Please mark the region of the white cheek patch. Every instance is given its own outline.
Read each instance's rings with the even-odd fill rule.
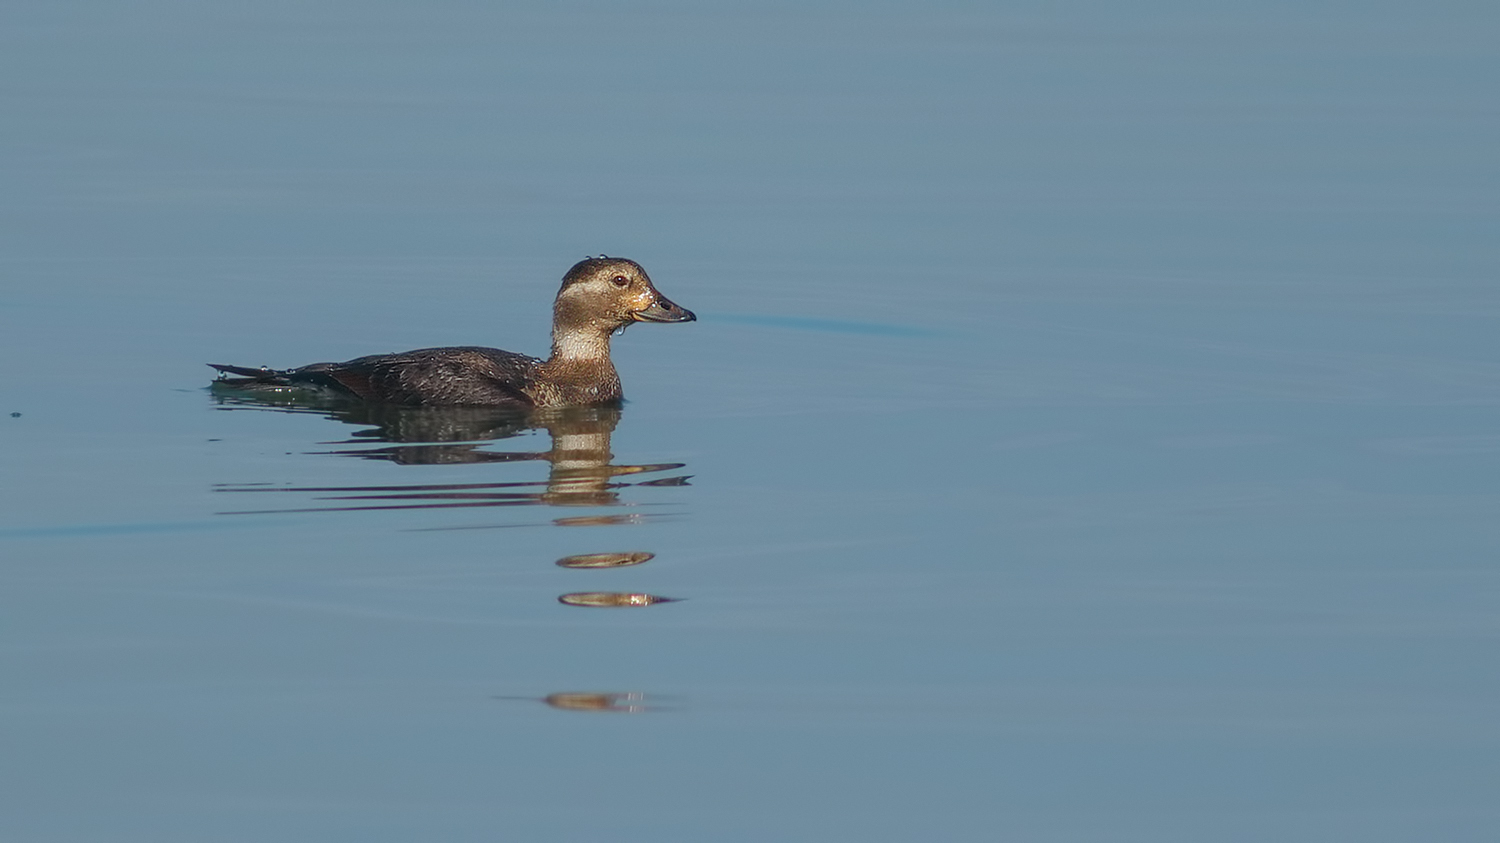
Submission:
[[[561,292],[559,298],[571,300],[590,297],[599,295],[598,284],[595,282],[574,283]]]

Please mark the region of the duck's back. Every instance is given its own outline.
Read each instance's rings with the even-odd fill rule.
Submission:
[[[543,361],[533,357],[493,348],[464,346],[420,349],[401,353],[372,355],[338,363],[318,363],[289,370],[257,370],[215,365],[222,371],[247,377],[229,383],[234,386],[276,385],[324,387],[366,400],[399,405],[535,405],[531,395],[536,383],[537,368]]]
[[[512,403],[533,404],[528,393],[535,380],[536,369],[542,361],[526,355],[485,347],[442,347],[363,357],[330,366],[324,374],[360,398],[396,404],[416,405],[423,404],[453,405],[462,404],[494,405]]]

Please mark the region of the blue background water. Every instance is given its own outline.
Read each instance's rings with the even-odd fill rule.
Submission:
[[[1499,25],[1493,4],[1103,4],[264,3],[238,8],[153,0],[146,3],[9,3],[0,26],[0,360],[0,693],[6,838],[31,841],[490,840],[1483,840],[1500,834],[1496,653],[1499,526]],[[620,465],[684,462],[690,485],[622,489],[620,506],[220,513],[339,506],[318,493],[238,494],[226,490],[545,481],[542,463],[411,465],[330,456],[359,430],[315,414],[245,411],[208,395],[206,361],[283,366],[435,344],[479,343],[543,353],[549,301],[566,266],[599,251],[636,257],[699,324],[635,328],[615,345],[630,402],[610,445]],[[560,593],[627,590],[687,599],[629,610],[563,606]],[[640,567],[580,572],[552,564],[571,553],[653,551]],[[637,714],[543,704],[562,692],[596,692]],[[540,432],[484,445],[489,451],[546,451]],[[561,519],[624,514],[586,528]]]

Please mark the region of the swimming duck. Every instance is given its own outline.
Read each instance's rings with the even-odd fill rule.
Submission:
[[[220,372],[219,384],[240,388],[308,387],[321,388],[368,401],[402,405],[478,405],[552,408],[564,406],[618,403],[622,398],[621,382],[609,355],[611,335],[636,322],[691,322],[696,315],[670,301],[656,290],[643,268],[632,260],[600,256],[579,261],[565,275],[554,304],[551,356],[545,360],[488,347],[444,347],[362,357],[342,363],[319,363],[283,370],[208,364]]]

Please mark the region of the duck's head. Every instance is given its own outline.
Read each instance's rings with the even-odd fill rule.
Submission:
[[[565,275],[555,303],[555,325],[560,328],[594,327],[606,331],[612,331],[636,322],[695,322],[696,314],[675,304],[657,291],[643,268],[632,260],[600,256],[588,258],[574,265]]]

